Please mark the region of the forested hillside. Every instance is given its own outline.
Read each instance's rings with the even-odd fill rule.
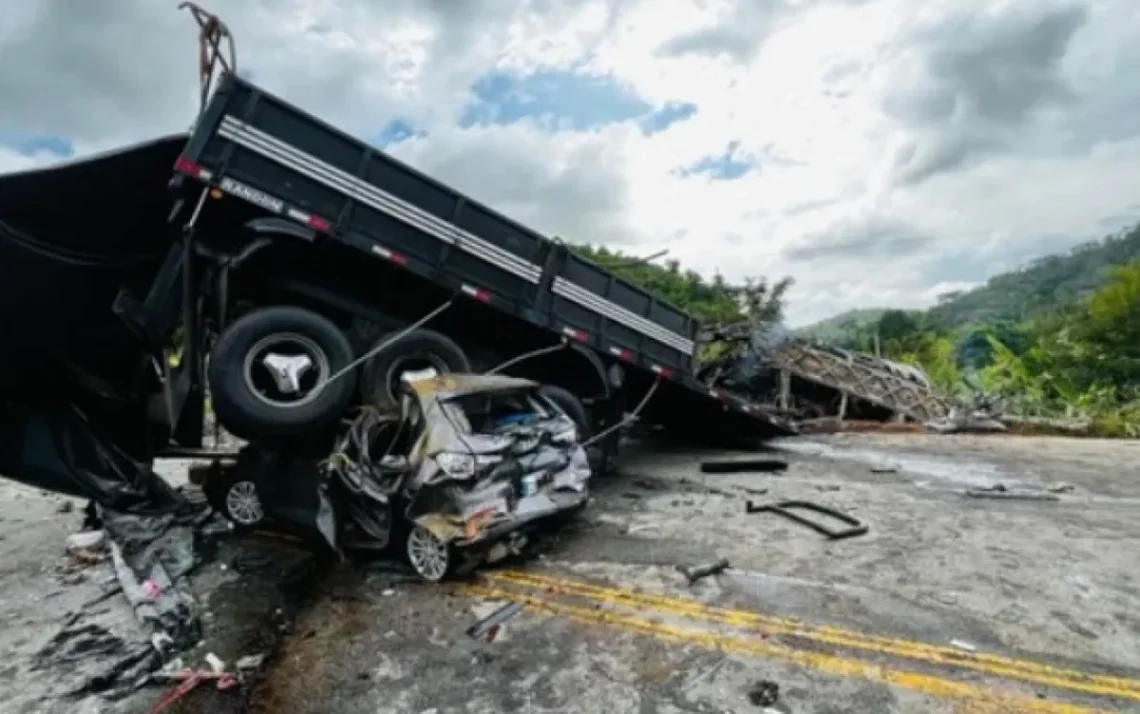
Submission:
[[[1042,310],[1050,310],[1060,304],[1066,304],[1087,296],[1110,279],[1113,269],[1140,259],[1140,225],[1120,234],[1075,247],[1069,253],[1052,255],[1038,259],[1021,269],[993,277],[982,287],[951,297],[930,311],[933,319],[942,324],[952,326],[1023,320]]]
[[[1041,258],[1023,269],[991,278],[982,288],[945,298],[941,304],[927,311],[868,309],[849,312],[800,331],[803,335],[853,349],[872,352],[877,337],[882,356],[922,366],[944,392],[964,396],[979,390],[1001,398],[1009,410],[1026,415],[1091,417],[1102,435],[1140,435],[1140,225],[1121,234],[1077,247],[1067,254]],[[602,248],[575,245],[574,250],[705,320],[730,321],[748,317],[774,323],[782,319],[784,295],[792,280],[784,278],[773,284],[760,277],[735,286],[715,275],[710,281],[670,260],[659,266]]]
[[[884,310],[877,320],[833,334],[833,345],[871,352],[877,336],[883,356],[921,365],[944,391],[962,395],[978,390],[1001,397],[1010,409],[1028,415],[1078,415],[1093,418],[1102,434],[1140,436],[1140,229],[1140,225],[1119,235],[1076,247],[1067,254],[1043,257],[1023,269],[991,278],[984,287],[945,299],[943,303],[925,312]]]
[[[849,341],[856,334],[878,321],[886,310],[882,308],[864,308],[850,310],[802,328],[795,330],[799,336],[827,343],[837,343]]]

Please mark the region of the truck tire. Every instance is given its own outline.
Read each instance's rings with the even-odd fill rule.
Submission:
[[[229,432],[244,439],[301,435],[328,425],[342,415],[353,396],[356,384],[355,372],[348,372],[329,384],[328,379],[352,363],[355,356],[347,339],[336,325],[318,313],[292,306],[275,306],[255,310],[240,318],[223,331],[210,355],[207,378],[213,407],[218,420]]]
[[[580,399],[567,389],[554,385],[547,384],[540,387],[540,393],[549,399],[569,416],[576,426],[578,431],[579,439],[584,440],[593,434],[592,422],[584,405]]]
[[[441,374],[466,373],[472,371],[468,357],[456,343],[444,335],[428,329],[417,329],[405,335],[371,358],[364,364],[361,385],[362,396],[365,402],[384,408],[396,408],[397,398],[394,390],[402,373],[430,368]],[[378,345],[390,339],[391,333],[379,338],[375,344]]]

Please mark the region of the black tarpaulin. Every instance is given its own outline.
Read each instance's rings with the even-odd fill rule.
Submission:
[[[0,475],[36,487],[93,501],[110,510],[127,513],[168,513],[185,506],[184,498],[147,465],[136,460],[92,423],[72,404],[54,401],[28,407],[16,404],[0,405]]]

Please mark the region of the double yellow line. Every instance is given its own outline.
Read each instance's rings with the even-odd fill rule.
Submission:
[[[1081,705],[999,695],[977,685],[914,672],[900,671],[858,660],[794,647],[794,641],[811,642],[938,666],[966,670],[1005,679],[1012,679],[1086,695],[1140,701],[1140,680],[1081,672],[1040,663],[904,640],[875,636],[835,627],[819,627],[756,613],[709,606],[697,601],[678,599],[517,571],[497,571],[487,576],[493,586],[469,586],[472,594],[518,601],[540,610],[584,621],[615,626],[672,641],[694,644],[740,654],[783,659],[841,676],[869,678],[936,696],[961,698],[970,702],[970,711],[1037,712],[1044,714],[1088,714],[1096,710]],[[744,631],[741,635],[720,634],[701,629],[671,626],[644,616],[673,615],[692,621],[720,624]],[[749,635],[782,636],[793,641],[784,644],[755,639]],[[582,599],[590,608],[556,601],[550,595]],[[621,609],[636,611],[639,615],[624,613]]]

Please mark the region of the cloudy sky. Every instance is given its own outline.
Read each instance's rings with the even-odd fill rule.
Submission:
[[[749,275],[795,276],[789,320],[800,325],[856,306],[926,306],[942,291],[965,287],[1036,257],[1115,231],[1140,217],[1140,2],[1125,0],[248,0],[235,3],[205,2],[220,11],[238,41],[239,69],[254,81],[547,234],[645,254],[666,248],[687,267],[737,280]],[[168,0],[26,0],[9,4],[0,20],[0,172],[44,163],[186,128],[197,109],[195,24]]]

